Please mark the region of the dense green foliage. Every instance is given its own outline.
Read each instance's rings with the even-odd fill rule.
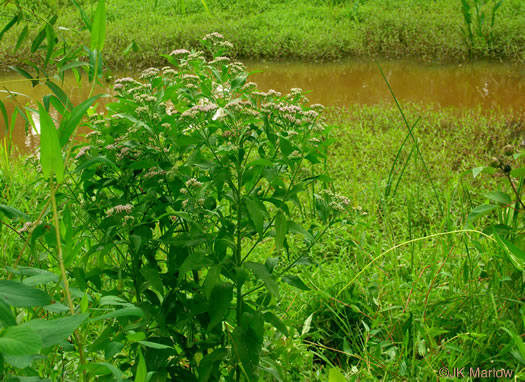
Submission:
[[[93,91],[105,68],[101,53],[110,43],[114,10],[103,2],[74,1],[74,8],[87,31],[81,47],[70,44],[69,32],[59,28],[57,13],[63,1],[32,2],[19,0],[3,2],[18,12],[5,24],[5,33],[17,32],[19,53],[26,42],[39,57],[31,64],[31,72],[15,68],[27,81],[47,87],[50,93],[33,107],[18,104],[10,117],[1,101],[0,112],[7,132],[0,154],[0,377],[9,381],[162,381],[433,380],[456,369],[501,370],[518,380],[525,378],[524,307],[525,260],[523,187],[525,182],[522,145],[523,120],[508,114],[432,110],[413,105],[404,111],[395,98],[396,106],[356,107],[326,111],[319,105],[310,105],[301,88],[285,94],[258,91],[240,62],[231,61],[227,53],[236,48],[215,32],[200,40],[204,51],[179,49],[163,57],[171,66],[145,69],[138,77],[115,80],[115,99],[97,112],[98,94],[75,105],[58,85],[65,72],[86,73]],[[460,12],[462,42],[468,55],[497,55],[499,16],[505,15],[515,2],[464,0]],[[17,116],[41,134],[38,156],[14,157],[9,135]],[[185,20],[235,10],[241,3],[178,0],[169,6]],[[350,9],[347,1],[274,3],[275,6],[325,7],[333,12]],[[399,9],[389,2],[353,2],[353,12],[368,5]],[[92,129],[82,142],[76,139],[79,125]],[[160,0],[147,5],[161,14],[167,5]],[[126,54],[141,54],[133,42],[127,45]],[[264,15],[265,2],[249,4]],[[31,23],[38,23],[37,34],[29,33]]]
[[[118,1],[107,3],[107,39],[111,49],[105,55],[106,63],[115,68],[162,64],[159,55],[179,47],[189,48],[198,46],[200,38],[207,33],[218,31],[234,44],[233,56],[251,58],[325,60],[347,57],[413,57],[419,60],[459,62],[475,57],[506,59],[523,62],[525,41],[525,4],[520,0],[505,0],[496,12],[493,26],[491,19],[495,1],[465,1],[470,5],[471,25],[465,26],[464,9],[460,0],[402,0],[396,1],[378,0],[332,1],[314,0],[206,1],[208,12],[200,0],[147,0]],[[50,15],[55,10],[59,16],[57,25],[71,29],[61,31],[72,44],[85,44],[90,36],[77,9],[68,2],[49,1],[58,5],[45,8]],[[24,46],[14,54],[12,50],[18,36],[16,32],[7,33],[0,46],[0,57],[4,65],[22,63],[27,56],[28,47]],[[7,8],[1,11],[7,21],[13,13]],[[89,1],[84,1],[86,13],[90,13]],[[478,18],[475,3],[482,5]],[[35,34],[38,30],[30,27],[29,34]],[[184,3],[184,11],[180,10],[179,4]],[[139,47],[134,53],[131,47]]]

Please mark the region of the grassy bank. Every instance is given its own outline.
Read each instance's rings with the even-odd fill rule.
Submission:
[[[417,105],[407,106],[406,115],[410,122],[422,117],[413,131],[422,155],[418,157],[410,140],[400,155],[401,162],[393,170],[395,187],[387,197],[385,191],[392,165],[408,132],[398,111],[392,106],[354,107],[330,111],[329,121],[333,126],[332,135],[336,142],[330,153],[328,167],[338,191],[352,200],[354,210],[344,226],[330,232],[313,256],[314,265],[305,265],[298,273],[312,290],[305,293],[284,285],[279,317],[297,330],[286,337],[269,337],[262,356],[272,359],[280,355],[288,374],[281,378],[285,381],[326,381],[328,368],[334,365],[341,368],[349,380],[433,380],[441,367],[468,367],[520,370],[520,357],[513,346],[509,332],[523,333],[523,285],[520,272],[514,272],[507,259],[478,234],[458,234],[428,238],[385,252],[407,241],[442,232],[462,229],[473,207],[484,202],[483,193],[503,186],[497,176],[484,175],[474,179],[470,169],[487,164],[492,156],[501,156],[504,145],[520,143],[524,121],[501,115],[482,116],[479,111],[459,112],[455,110],[431,111]],[[43,202],[45,195],[37,192],[40,185],[29,162],[15,161],[8,165],[3,159],[0,174],[1,193],[0,203],[14,206],[29,213]],[[0,235],[2,265],[9,265],[20,244],[12,230],[3,228]],[[472,227],[481,228],[498,218],[493,214]],[[430,173],[425,173],[423,159]]]
[[[496,12],[495,23],[491,27],[492,1],[482,8],[483,23],[479,23],[471,9],[473,37],[468,36],[460,0],[417,1],[413,0],[388,1],[384,0],[338,1],[292,0],[235,1],[207,0],[207,12],[200,0],[174,1],[169,0],[149,1],[132,0],[128,1],[117,0],[107,2],[107,34],[105,56],[107,63],[117,68],[163,64],[164,60],[158,56],[179,47],[196,47],[201,36],[213,31],[221,32],[235,47],[233,54],[239,57],[274,59],[331,60],[346,57],[410,57],[421,61],[460,62],[474,58],[490,58],[522,62],[525,58],[525,3],[519,0],[506,0]],[[90,39],[87,31],[78,31],[83,24],[76,8],[65,2],[58,12],[60,17],[56,25],[72,29],[60,32],[69,34],[69,42],[74,44],[87,43]],[[15,29],[6,34],[0,44],[0,58],[3,66],[21,63],[28,55],[29,45],[12,54],[18,35]],[[140,49],[123,57],[123,53],[133,41]],[[6,22],[11,12],[5,8],[1,14]],[[90,13],[89,1],[84,1],[84,8]],[[176,4],[184,4],[183,10]]]

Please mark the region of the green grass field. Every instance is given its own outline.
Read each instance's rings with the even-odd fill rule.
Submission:
[[[179,47],[196,47],[203,35],[217,30],[236,46],[233,54],[239,57],[272,59],[331,60],[347,57],[405,57],[422,61],[461,62],[474,58],[485,58],[520,62],[524,61],[525,31],[525,4],[519,0],[506,0],[497,11],[494,26],[490,25],[493,1],[481,8],[484,21],[478,24],[476,17],[472,17],[473,38],[468,37],[460,0],[401,0],[397,1],[377,0],[336,1],[296,0],[287,1],[269,0],[226,1],[206,0],[208,13],[200,0],[167,0],[149,1],[133,0],[127,1],[115,0],[107,3],[107,35],[105,59],[112,68],[141,67],[164,63],[160,55]],[[55,6],[60,17],[56,24],[70,29],[63,32],[73,44],[89,42],[89,33],[82,29],[82,21],[76,9],[68,2],[62,1]],[[16,54],[12,53],[18,35],[14,29],[6,35],[0,45],[0,57],[3,66],[20,63],[27,57],[29,46],[22,48]],[[123,57],[123,53],[134,41],[139,50]],[[8,8],[0,11],[7,18],[11,13]],[[90,14],[89,1],[84,1],[84,6]],[[183,10],[176,4],[184,4]]]

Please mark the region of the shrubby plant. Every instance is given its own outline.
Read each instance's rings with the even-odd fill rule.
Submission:
[[[345,210],[350,201],[331,190],[325,162],[329,141],[320,105],[307,106],[307,99],[299,88],[285,95],[273,90],[260,92],[254,83],[248,82],[244,66],[226,56],[231,46],[219,33],[211,33],[202,40],[204,51],[176,50],[166,57],[172,66],[144,70],[138,79],[122,78],[115,82],[117,101],[107,106],[107,114],[92,114],[88,142],[75,153],[77,181],[71,192],[87,216],[89,228],[99,239],[83,257],[86,264],[96,263],[100,272],[115,274],[103,294],[111,294],[141,308],[145,313],[145,319],[133,323],[133,330],[144,334],[146,345],[141,346],[147,368],[159,380],[219,380],[223,375],[228,380],[254,380],[264,369],[259,367],[266,327],[270,325],[286,336],[289,329],[278,317],[279,280],[301,289],[309,289],[292,269],[305,261],[312,247]],[[118,341],[118,331],[105,331],[108,347]]]

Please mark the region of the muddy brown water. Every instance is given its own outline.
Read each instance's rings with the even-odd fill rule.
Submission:
[[[415,102],[430,105],[435,108],[452,107],[463,109],[481,107],[481,110],[499,110],[503,112],[525,114],[525,68],[514,65],[482,62],[459,65],[436,65],[420,64],[408,61],[387,61],[380,64],[396,95],[401,102]],[[369,105],[392,102],[392,98],[375,62],[350,61],[327,63],[279,62],[260,62],[246,61],[248,70],[258,72],[251,76],[250,80],[256,82],[261,90],[275,89],[284,93],[296,87],[311,91],[308,96],[311,102],[340,107],[355,104],[364,104]],[[6,100],[7,95],[6,90],[23,94],[16,97],[20,105],[24,105],[27,101],[41,100],[43,96],[50,93],[48,88],[41,85],[32,87],[30,82],[15,74],[5,73],[0,75],[0,92],[0,98],[5,100],[8,114],[11,115],[15,104]],[[68,77],[64,84],[64,89],[75,105],[86,98],[90,89],[86,86],[79,87],[73,77]],[[37,141],[35,136],[26,137],[22,121],[19,116],[13,134],[13,141],[23,151],[28,151]],[[96,89],[96,91],[111,93],[111,83]],[[1,117],[0,139],[4,135],[5,123]]]

